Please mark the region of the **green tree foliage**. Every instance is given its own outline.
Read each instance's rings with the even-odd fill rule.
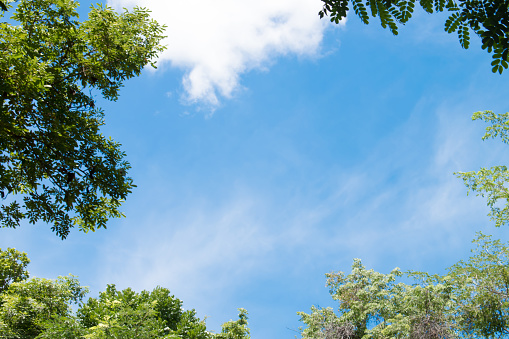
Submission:
[[[469,191],[475,192],[476,194],[487,198],[487,204],[490,209],[489,215],[497,227],[509,223],[509,188],[507,187],[509,182],[509,172],[506,166],[496,166],[489,168],[482,168],[478,171],[462,172],[455,173],[458,177],[462,178]],[[486,128],[486,132],[482,139],[484,140],[492,138],[500,137],[503,143],[509,144],[509,113],[501,114],[496,114],[491,111],[475,112],[472,120],[483,120],[491,125]]]
[[[248,312],[244,309],[239,307],[239,319],[235,321],[231,320],[223,324],[222,327],[221,333],[217,334],[215,337],[219,339],[250,339],[250,331],[248,327]]]
[[[3,227],[17,227],[25,219],[32,223],[40,221],[51,223],[53,232],[64,239],[72,227],[77,226],[85,233],[105,226],[109,218],[122,216],[118,208],[135,185],[127,173],[130,167],[119,144],[101,134],[100,126],[104,124],[104,112],[96,106],[91,90],[100,91],[107,100],[116,100],[125,80],[138,75],[148,62],[152,65],[158,53],[164,49],[160,44],[164,27],[151,19],[147,10],[138,7],[118,15],[112,8],[100,5],[91,8],[88,20],[80,22],[76,10],[78,3],[72,0],[20,0],[12,17],[19,25],[0,22],[0,196],[4,202],[0,210],[0,222]]]
[[[70,276],[68,277],[60,277],[56,280],[42,279],[36,278],[25,281],[12,283],[7,290],[0,294],[0,338],[5,338],[10,339],[21,338],[26,339],[35,338],[43,332],[48,322],[57,317],[62,318],[70,316],[71,312],[70,303],[80,303],[88,289],[81,287],[75,277]]]
[[[11,283],[20,281],[28,279],[29,275],[28,271],[26,271],[26,267],[30,261],[27,256],[25,252],[20,252],[13,248],[8,248],[5,252],[0,248],[0,294],[8,288]]]
[[[499,338],[509,336],[509,245],[479,233],[472,257],[466,262],[461,261],[449,269],[447,274],[443,276],[414,272],[407,273],[405,277],[415,280],[414,285],[396,281],[404,276],[397,268],[387,275],[366,269],[358,259],[354,260],[350,274],[346,275],[341,272],[327,274],[327,282],[332,298],[340,303],[338,309],[312,307],[311,313],[298,312],[306,328],[300,330],[304,339],[333,339],[404,338],[418,339],[461,338]]]
[[[312,307],[310,314],[300,312],[301,320],[306,326],[301,332],[303,338],[346,339],[391,338],[429,339],[456,338],[504,338],[509,336],[509,245],[479,233],[473,255],[466,261],[461,261],[450,268],[445,276],[432,275],[422,272],[409,272],[405,278],[414,278],[416,283],[411,285],[395,281],[403,275],[397,269],[387,275],[365,269],[359,260],[354,260],[351,273],[347,275],[341,272],[328,274],[327,281],[332,297],[339,302],[339,309]],[[465,48],[469,47],[470,30],[481,37],[483,48],[493,55],[492,71],[501,73],[508,68],[509,38],[509,0],[419,0],[420,6],[428,13],[447,11],[449,16],[445,24],[445,30],[450,33],[457,32],[461,45]],[[319,17],[328,15],[335,24],[346,17],[350,5],[365,24],[369,23],[370,16],[379,18],[383,27],[390,29],[393,34],[398,34],[398,24],[404,24],[411,18],[416,0],[322,0],[324,6]],[[469,191],[486,198],[490,216],[497,227],[509,223],[509,173],[506,166],[497,166],[490,168],[482,168],[478,171],[455,173],[463,180]],[[509,144],[509,113],[497,114],[490,111],[474,113],[473,120],[481,120],[490,123],[482,140],[499,137],[504,143]]]
[[[114,285],[109,285],[105,292],[100,293],[99,298],[90,298],[84,306],[78,310],[77,316],[82,325],[89,329],[89,334],[85,337],[93,339],[108,338],[178,338],[201,339],[212,338],[206,330],[205,323],[196,317],[194,310],[184,311],[180,300],[171,295],[168,289],[157,287],[151,292],[144,291],[137,293],[129,288],[119,292]]]
[[[382,27],[387,28],[394,34],[398,35],[398,24],[405,24],[412,16],[416,2],[428,13],[448,11],[449,15],[445,23],[445,31],[449,33],[457,32],[460,44],[464,48],[468,48],[470,43],[470,30],[480,37],[482,41],[482,48],[491,53],[493,58],[492,71],[502,73],[509,65],[509,0],[381,0],[323,0],[323,8],[319,13],[320,17],[329,16],[331,21],[337,23],[347,16],[351,6],[363,23],[368,24],[370,16],[379,17]]]
[[[315,339],[348,338],[352,339],[383,338],[441,338],[448,337],[452,332],[452,328],[447,320],[447,312],[451,307],[451,285],[447,280],[436,277],[421,277],[421,284],[409,285],[395,281],[403,275],[397,267],[390,274],[384,274],[366,269],[359,259],[355,259],[350,274],[346,275],[342,272],[334,272],[327,275],[327,282],[332,298],[339,302],[338,314],[331,308],[322,308],[312,307],[310,314],[299,312],[302,322],[307,326],[301,333],[303,338]]]
[[[449,269],[449,276],[454,285],[454,293],[457,319],[460,319],[459,326],[464,336],[470,336],[482,338],[501,338],[509,336],[509,244],[505,244],[497,240],[492,240],[490,236],[479,234],[478,238],[473,243],[477,246],[471,251],[475,254],[467,261],[461,261]]]
[[[0,252],[0,264],[7,261],[8,265],[0,265],[0,276],[7,276],[16,281],[9,284],[4,290],[0,290],[0,339],[103,339],[130,338],[193,339],[250,339],[247,318],[247,311],[239,308],[239,320],[224,323],[221,332],[217,334],[207,331],[205,321],[197,318],[195,310],[183,310],[182,301],[172,295],[168,289],[157,286],[152,292],[144,291],[138,293],[129,288],[120,291],[113,285],[108,285],[105,291],[100,293],[97,298],[90,298],[84,303],[84,298],[89,289],[81,286],[74,276],[63,277],[53,280],[36,278],[27,280],[28,274],[24,269],[28,261],[26,254],[10,249],[5,252]],[[73,303],[78,305],[75,313],[71,307]],[[17,265],[16,269],[11,268]]]

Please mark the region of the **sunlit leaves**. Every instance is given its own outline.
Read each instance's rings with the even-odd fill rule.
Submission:
[[[497,227],[505,225],[509,222],[509,172],[506,166],[495,166],[491,168],[482,168],[478,171],[462,172],[455,173],[458,177],[462,178],[469,191],[473,192],[477,195],[487,198],[487,204],[490,209],[489,215]],[[504,143],[509,144],[509,113],[501,114],[497,114],[491,111],[475,112],[472,120],[482,120],[491,124],[486,128],[486,132],[482,139],[485,140],[489,138],[493,138],[500,137]]]
[[[509,181],[509,172],[506,166],[497,166],[490,168],[482,168],[478,171],[464,172],[457,172],[457,176],[462,178],[469,191],[475,192],[479,196],[485,197],[487,200],[487,204],[490,209],[489,215],[494,222],[495,220],[495,226],[499,227],[508,223],[509,219],[509,190],[506,186]]]
[[[167,288],[159,287],[138,293],[129,288],[120,291],[113,285],[108,285],[105,291],[99,293],[98,297],[93,297],[84,302],[85,296],[88,292],[88,288],[82,287],[75,276],[60,277],[55,280],[35,278],[28,280],[28,273],[25,268],[29,261],[26,255],[11,248],[6,251],[0,250],[0,301],[0,339],[109,339],[115,338],[172,339],[250,339],[246,309],[238,309],[239,313],[238,320],[225,322],[220,333],[207,332],[205,321],[198,318],[194,309],[184,310],[182,301],[171,294]],[[71,304],[77,304],[74,312]]]
[[[216,334],[214,338],[221,339],[250,339],[250,331],[248,327],[248,314],[246,310],[242,308],[238,308],[239,314],[239,319],[235,321],[232,320],[224,323],[221,327],[221,333]]]
[[[452,325],[447,313],[451,308],[451,285],[447,279],[436,276],[415,273],[412,275],[419,279],[417,284],[411,285],[396,281],[403,276],[399,269],[394,269],[389,275],[366,269],[359,260],[355,258],[352,268],[351,273],[347,275],[342,272],[334,272],[327,275],[327,282],[332,298],[339,302],[337,315],[331,308],[322,308],[312,307],[310,315],[300,311],[301,320],[307,327],[301,330],[302,337],[312,339],[342,338],[347,339],[376,338],[440,338],[449,337],[452,333]],[[429,336],[432,331],[439,335],[435,336]],[[428,335],[421,336],[422,332]]]
[[[18,282],[27,279],[29,275],[28,271],[26,271],[26,267],[30,261],[27,256],[25,252],[20,252],[13,248],[9,248],[6,250],[0,250],[0,294],[7,289],[10,284],[14,282]]]
[[[339,304],[336,312],[331,308],[320,308],[313,306],[310,313],[299,312],[302,322],[307,326],[300,331],[304,339],[325,339],[332,338],[353,339],[386,338],[436,339],[445,338],[499,338],[509,335],[509,245],[479,233],[473,255],[466,261],[461,261],[449,269],[445,276],[431,275],[424,272],[410,272],[405,275],[415,283],[411,284],[396,281],[403,276],[397,269],[388,274],[367,270],[358,259],[354,260],[351,272],[347,275],[341,272],[327,274],[327,282],[332,296]]]
[[[461,261],[449,269],[449,275],[454,286],[458,324],[463,334],[487,338],[503,337],[509,335],[509,246],[498,240],[492,240],[490,236],[480,234],[474,242],[476,246],[473,251],[474,255],[465,261]]]
[[[104,112],[96,106],[92,90],[99,90],[106,99],[116,100],[124,81],[138,75],[146,64],[153,64],[158,53],[164,49],[160,44],[164,28],[151,19],[147,10],[139,8],[119,14],[104,6],[92,7],[87,21],[79,22],[76,10],[78,5],[75,1],[24,0],[19,2],[12,17],[20,25],[0,24],[0,159],[0,195],[3,201],[0,211],[0,222],[3,227],[18,227],[23,219],[33,223],[41,221],[51,224],[52,230],[63,239],[74,225],[86,232],[105,227],[110,218],[122,216],[119,207],[135,185],[128,175],[130,166],[120,148],[120,144],[102,135],[99,130],[104,123]]]
[[[71,313],[71,303],[80,303],[84,296],[88,292],[86,288],[80,286],[76,278],[70,276],[66,277],[60,277],[56,280],[43,279],[35,278],[30,280],[12,283],[7,290],[0,294],[0,321],[3,325],[3,329],[4,333],[0,333],[0,337],[7,338],[24,338],[28,339],[36,337],[43,332],[45,327],[50,320],[55,317],[68,317]]]

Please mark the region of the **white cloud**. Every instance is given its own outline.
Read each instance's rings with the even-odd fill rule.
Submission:
[[[104,249],[108,264],[102,273],[105,281],[131,282],[129,284],[139,290],[153,288],[154,284],[169,286],[183,299],[192,301],[211,294],[230,285],[248,275],[249,271],[259,271],[260,263],[273,248],[274,236],[260,225],[261,221],[255,215],[257,204],[248,197],[236,197],[234,200],[220,206],[206,206],[195,202],[182,213],[177,212],[181,207],[170,209],[163,215],[159,212],[147,218],[143,224],[154,225],[141,235],[127,238],[131,246],[125,246],[126,238],[117,239],[118,244]]]
[[[352,257],[360,257],[373,264],[381,264],[387,261],[389,265],[420,269],[433,257],[438,258],[444,253],[456,251],[467,244],[476,230],[486,222],[483,200],[467,197],[463,183],[451,173],[462,169],[475,168],[474,162],[484,163],[490,153],[477,147],[481,143],[473,124],[459,100],[437,107],[428,102],[420,103],[409,119],[384,140],[380,140],[367,157],[350,169],[323,170],[319,179],[310,179],[310,184],[294,183],[280,196],[276,191],[268,191],[248,183],[238,193],[236,183],[222,189],[229,194],[206,193],[198,198],[193,195],[193,200],[179,199],[180,203],[163,211],[158,202],[148,216],[140,216],[141,220],[126,219],[125,224],[149,225],[144,233],[132,232],[126,246],[126,237],[118,238],[119,243],[106,249],[105,260],[104,282],[125,281],[137,289],[148,288],[157,284],[172,287],[182,299],[196,302],[201,298],[210,299],[211,290],[218,294],[247,279],[265,275],[262,271],[284,266],[286,261],[312,263],[320,262],[329,269],[336,260],[345,260],[348,266]],[[433,110],[438,121],[432,133],[422,127],[429,110]],[[169,199],[150,191],[148,199]],[[172,188],[176,192],[186,191],[190,183],[182,183],[184,189]],[[292,189],[296,186],[301,187],[301,193],[296,195]],[[387,257],[398,258],[397,264]],[[122,246],[127,252],[117,252]],[[170,198],[166,205],[173,206]]]
[[[214,106],[218,105],[220,96],[228,98],[240,87],[239,78],[241,74],[254,69],[263,69],[279,55],[293,54],[310,56],[317,53],[323,34],[324,27],[328,20],[320,20],[317,14],[321,7],[322,2],[318,0],[218,0],[214,1],[202,0],[190,2],[182,0],[109,0],[110,5],[116,8],[128,7],[136,5],[149,8],[157,21],[167,26],[165,43],[169,48],[160,56],[160,66],[170,62],[171,66],[185,69],[185,74],[182,82],[186,93],[184,97],[185,101],[191,103],[203,103]]]

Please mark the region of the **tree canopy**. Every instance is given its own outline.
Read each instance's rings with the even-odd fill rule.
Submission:
[[[20,252],[13,248],[9,248],[5,251],[0,250],[0,293],[7,289],[10,284],[14,282],[18,282],[29,278],[29,272],[25,270],[30,261],[27,256],[25,252]]]
[[[53,319],[60,319],[70,316],[72,312],[71,303],[80,303],[88,289],[81,287],[75,277],[70,276],[68,277],[60,277],[56,280],[42,279],[36,278],[29,280],[12,283],[7,290],[0,294],[0,337],[5,338],[34,338],[41,334]]]
[[[160,44],[164,27],[151,19],[148,10],[136,7],[132,10],[118,14],[111,7],[99,5],[91,8],[88,19],[80,23],[76,9],[78,5],[76,1],[20,0],[11,19],[19,24],[0,23],[0,196],[3,201],[0,211],[0,222],[3,227],[18,227],[23,219],[33,224],[40,221],[52,224],[52,229],[60,238],[65,238],[74,225],[86,233],[105,226],[109,218],[122,216],[119,207],[135,185],[128,175],[129,165],[119,143],[100,134],[100,128],[104,123],[104,112],[96,106],[93,91],[99,91],[106,100],[116,100],[125,80],[139,75],[143,67],[148,64],[154,65],[155,58],[164,48]]]
[[[478,195],[487,198],[487,204],[490,209],[489,215],[497,227],[509,224],[509,189],[506,187],[509,182],[509,171],[505,165],[500,165],[489,168],[482,168],[477,171],[461,172],[455,173],[458,177],[462,178],[469,191],[474,192]],[[501,114],[497,114],[491,111],[475,112],[472,119],[485,121],[490,124],[486,129],[486,132],[482,139],[483,140],[500,137],[503,143],[509,144],[509,113]]]
[[[81,286],[77,278],[71,275],[54,279],[28,278],[26,267],[28,260],[25,254],[12,249],[5,251],[0,250],[0,277],[13,277],[0,291],[0,338],[5,339],[83,339],[133,338],[190,339],[250,339],[249,333],[247,311],[239,308],[239,319],[235,321],[231,320],[223,324],[220,334],[207,331],[205,321],[198,318],[194,309],[184,311],[182,301],[171,294],[167,288],[157,287],[151,291],[136,292],[129,288],[118,290],[115,285],[108,285],[105,291],[101,292],[97,298],[92,297],[84,301],[89,288]],[[72,304],[77,305],[73,311]]]
[[[419,339],[460,338],[500,338],[509,335],[509,245],[481,234],[474,242],[477,246],[472,257],[449,268],[446,275],[431,275],[421,272],[408,272],[404,274],[397,268],[387,274],[381,273],[366,269],[359,259],[354,260],[350,274],[335,272],[327,274],[327,282],[332,298],[339,302],[338,313],[331,308],[322,308],[312,307],[310,314],[299,312],[302,321],[307,327],[300,330],[303,338],[326,339],[411,338]],[[409,284],[399,281],[403,276],[412,279],[415,283]]]
[[[444,28],[446,32],[451,33],[456,32],[460,43],[463,48],[468,48],[470,44],[470,30],[480,37],[482,42],[482,48],[491,53],[493,58],[492,71],[502,73],[509,65],[509,0],[381,0],[322,0],[323,8],[319,13],[320,17],[329,16],[331,21],[337,23],[347,16],[351,6],[363,23],[368,24],[371,16],[379,18],[382,26],[389,29],[393,34],[398,35],[398,24],[404,24],[411,18],[417,2],[427,13],[441,12],[445,11],[449,13]]]
[[[474,338],[501,338],[509,336],[509,245],[479,232],[471,257],[450,267],[446,275],[433,275],[423,272],[402,272],[397,268],[388,274],[367,270],[359,259],[355,259],[350,274],[335,272],[327,274],[327,282],[332,298],[340,303],[337,312],[332,308],[311,307],[311,313],[299,312],[302,322],[307,326],[301,330],[302,338],[327,339],[408,338],[413,339]],[[490,215],[496,226],[507,225],[509,221],[509,193],[507,189],[509,175],[505,166],[496,166],[491,168],[482,168],[478,171],[456,173],[464,182],[470,191],[487,198]],[[473,120],[482,120],[489,123],[482,140],[499,137],[506,144],[509,140],[509,113],[497,114],[490,111],[474,113]],[[402,277],[413,280],[413,285],[402,282]]]

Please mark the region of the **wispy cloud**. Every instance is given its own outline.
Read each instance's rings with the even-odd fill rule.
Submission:
[[[236,196],[231,202],[212,206],[195,201],[194,204],[187,202],[183,211],[181,206],[170,208],[164,213],[145,217],[143,224],[153,226],[134,238],[126,237],[118,238],[119,245],[105,248],[104,258],[108,258],[108,264],[102,274],[105,280],[128,281],[139,289],[152,289],[155,283],[170,286],[181,297],[192,301],[207,296],[211,296],[214,292],[235,284],[250,272],[261,269],[257,264],[272,250],[273,236],[260,224],[261,220],[256,216],[257,204],[249,196]],[[126,240],[131,246],[125,246]],[[125,251],[118,251],[122,247]]]
[[[241,87],[239,78],[243,73],[255,69],[264,69],[273,62],[276,57],[287,54],[302,55],[316,55],[321,42],[326,20],[320,21],[317,14],[321,7],[320,0],[248,0],[244,1],[228,0],[219,0],[215,1],[201,0],[190,2],[182,0],[111,0],[108,2],[116,8],[128,7],[136,5],[149,8],[157,21],[167,26],[166,33],[168,37],[164,41],[168,48],[160,57],[159,63],[163,68],[166,63],[185,71],[182,83],[185,90],[184,100],[189,103],[198,103],[213,107],[218,105],[221,96],[228,98]]]
[[[354,257],[364,258],[372,265],[404,266],[418,269],[429,263],[431,257],[440,258],[443,252],[453,252],[459,248],[464,248],[480,225],[473,225],[471,220],[484,220],[483,201],[467,197],[463,185],[452,173],[479,160],[479,150],[470,119],[451,104],[437,109],[437,133],[429,134],[421,128],[423,116],[415,115],[373,149],[372,154],[353,168],[324,171],[322,177],[311,180],[309,184],[300,183],[302,189],[297,196],[289,192],[279,194],[254,187],[246,182],[244,189],[225,186],[226,196],[205,196],[203,200],[183,201],[161,213],[160,209],[142,220],[131,220],[134,224],[151,225],[142,235],[138,233],[126,242],[124,237],[117,240],[125,246],[111,246],[103,256],[107,261],[103,267],[105,280],[126,281],[138,289],[149,288],[157,283],[172,287],[185,300],[197,300],[239,286],[241,281],[268,275],[279,267],[295,262],[326,266],[325,270],[337,268],[333,265],[338,259],[348,263]],[[472,150],[476,157],[472,160],[467,156]],[[115,250],[122,247],[127,249],[122,253]],[[422,139],[430,141],[423,145]]]

